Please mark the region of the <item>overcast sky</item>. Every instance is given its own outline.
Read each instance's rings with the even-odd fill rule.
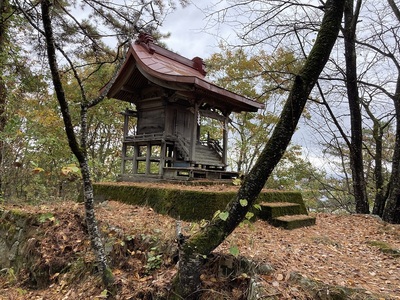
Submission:
[[[218,46],[219,40],[215,35],[213,31],[208,30],[204,30],[207,24],[203,10],[205,7],[210,5],[213,1],[210,0],[202,1],[196,4],[191,4],[184,8],[178,7],[178,9],[168,16],[163,23],[163,26],[160,28],[162,33],[170,32],[172,36],[164,41],[170,49],[175,52],[190,59],[197,56],[205,58],[218,51]],[[225,28],[226,31],[224,35],[225,37],[230,35],[229,29]]]

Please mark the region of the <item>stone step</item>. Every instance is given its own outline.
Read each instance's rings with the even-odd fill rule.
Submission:
[[[316,221],[316,218],[308,215],[285,215],[287,216],[282,216],[274,218],[269,221],[273,226],[280,227],[284,228],[289,230],[303,227],[315,225]]]
[[[261,209],[259,213],[258,214],[261,219],[269,221],[270,220],[277,217],[288,215],[297,215],[301,213],[301,208],[300,204],[288,202],[273,202],[269,203],[265,202],[264,203],[260,203]]]

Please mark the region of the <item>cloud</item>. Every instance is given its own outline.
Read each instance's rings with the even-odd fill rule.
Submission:
[[[170,32],[172,36],[164,41],[171,50],[190,59],[197,56],[204,58],[208,57],[219,50],[218,47],[219,39],[211,29],[205,29],[207,25],[207,21],[205,17],[204,9],[210,6],[211,1],[202,1],[201,4],[191,4],[184,8],[179,7],[173,12],[167,16],[160,29],[163,33]]]

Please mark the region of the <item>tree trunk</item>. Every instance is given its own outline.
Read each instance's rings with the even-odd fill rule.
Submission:
[[[397,81],[396,92],[393,98],[395,108],[396,116],[396,131],[394,151],[392,161],[392,171],[389,186],[389,195],[386,201],[386,204],[383,215],[383,219],[389,223],[400,224],[400,72]]]
[[[387,187],[384,180],[382,164],[383,146],[383,139],[384,127],[382,127],[379,121],[374,118],[370,118],[374,121],[373,130],[373,136],[375,143],[375,155],[374,160],[375,164],[374,171],[375,183],[375,187],[376,193],[372,213],[381,217],[383,216],[384,209],[387,197]]]
[[[10,7],[7,0],[0,0],[0,134],[4,131],[6,123],[6,113],[5,113],[7,93],[6,88],[5,79],[4,77],[5,75],[3,71],[5,69],[4,66],[6,54],[5,51],[5,47],[7,40],[7,22],[5,18],[8,16]],[[5,173],[1,171],[3,161],[4,145],[4,141],[0,137],[0,174]],[[3,190],[2,185],[3,179],[1,174],[0,177],[0,197]]]
[[[368,214],[369,210],[368,200],[367,196],[365,176],[363,166],[363,147],[362,124],[361,105],[358,92],[357,73],[357,65],[355,35],[356,26],[358,18],[358,13],[362,1],[358,0],[355,12],[354,9],[353,0],[347,0],[346,3],[344,13],[344,35],[345,49],[346,71],[346,84],[351,122],[351,136],[350,157],[350,164],[352,172],[352,179],[355,201],[356,211],[357,213]]]
[[[400,224],[400,68],[397,64],[398,68],[398,75],[395,95],[392,98],[394,103],[396,115],[396,129],[395,144],[393,156],[392,161],[392,172],[389,184],[389,196],[387,200],[383,215],[383,220],[392,223]],[[394,0],[387,0],[398,21],[400,22],[400,11]]]
[[[341,22],[345,0],[327,0],[325,7],[325,14],[315,43],[302,69],[296,77],[289,96],[282,111],[280,119],[276,126],[270,139],[265,146],[254,166],[246,177],[237,194],[228,205],[226,209],[228,216],[226,220],[216,217],[200,231],[189,238],[181,247],[179,267],[174,283],[174,291],[178,299],[197,299],[198,293],[201,261],[217,247],[244,219],[249,209],[254,203],[270,174],[282,157],[288,145],[295,130],[309,95],[326,63],[337,38]]]
[[[100,233],[95,216],[93,200],[93,189],[91,181],[85,145],[80,146],[77,140],[72,122],[68,104],[66,99],[57,64],[55,44],[50,14],[51,1],[46,0],[41,1],[42,19],[43,23],[47,49],[48,59],[52,77],[54,89],[60,106],[65,128],[66,134],[68,138],[69,146],[79,162],[83,180],[85,207],[86,221],[93,251],[96,257],[99,270],[102,275],[103,283],[106,288],[110,289],[114,280],[113,275],[108,267],[105,254],[104,246],[102,243]]]
[[[95,215],[93,191],[93,188],[91,180],[90,171],[87,159],[86,157],[80,164],[80,168],[82,175],[84,195],[85,215],[86,222],[93,252],[95,253],[98,267],[99,270],[102,275],[103,284],[109,289],[111,289],[114,282],[114,278],[112,273],[108,266],[103,243],[102,244],[101,236]]]
[[[377,118],[371,110],[369,102],[362,101],[362,104],[366,112],[372,121],[373,123],[373,127],[372,136],[375,143],[375,151],[372,155],[374,168],[373,172],[374,176],[373,180],[375,183],[375,196],[373,209],[372,214],[382,217],[387,197],[388,197],[388,185],[385,181],[385,177],[383,171],[383,136],[386,128],[390,125],[390,121],[388,122],[381,122],[382,118]]]

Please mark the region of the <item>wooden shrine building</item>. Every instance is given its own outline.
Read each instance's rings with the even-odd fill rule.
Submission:
[[[108,97],[135,104],[123,113],[125,119],[122,155],[122,171],[120,181],[137,181],[155,179],[173,179],[186,180],[202,178],[209,179],[228,179],[236,177],[237,173],[227,171],[227,156],[229,115],[233,112],[251,111],[255,112],[264,106],[259,103],[222,88],[208,81],[205,77],[206,73],[202,59],[197,57],[190,60],[155,44],[151,36],[146,34],[141,34],[136,42],[130,46],[125,62],[121,68],[114,83],[108,93]],[[221,133],[218,138],[214,138],[208,134],[201,134],[201,118],[207,118],[220,125]],[[132,122],[135,117],[137,122]]]

